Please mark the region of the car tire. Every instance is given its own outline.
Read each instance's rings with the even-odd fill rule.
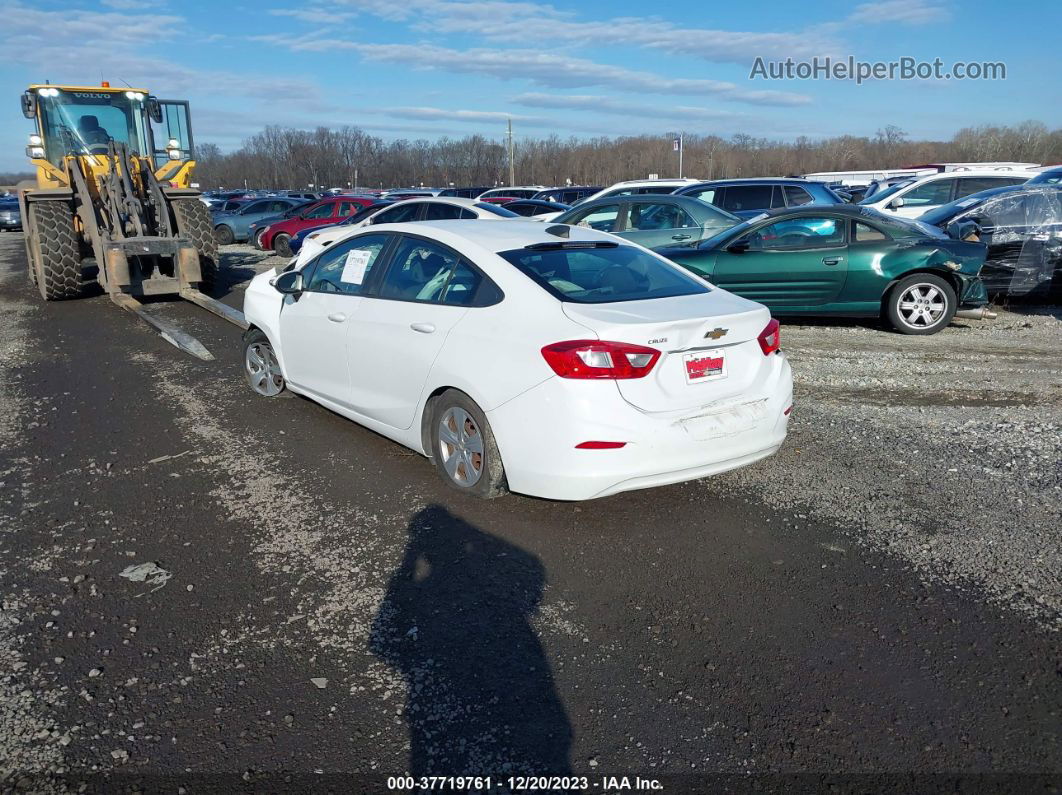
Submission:
[[[215,229],[215,236],[219,245],[232,245],[235,241],[235,237],[233,231],[229,226],[223,224],[217,226]]]
[[[293,253],[290,247],[290,236],[285,233],[279,233],[274,236],[273,243],[273,250],[276,255],[286,258],[291,258]]]
[[[429,433],[432,462],[443,481],[456,491],[483,499],[495,498],[507,493],[508,489],[501,455],[489,424],[481,409],[465,394],[456,390],[447,390],[430,404],[430,418]]]
[[[900,333],[911,335],[929,335],[937,333],[950,323],[957,309],[957,298],[954,288],[942,278],[928,273],[918,273],[901,279],[889,292],[885,301],[885,313],[892,326]]]
[[[251,329],[244,337],[244,371],[249,385],[256,394],[263,397],[276,397],[284,391],[286,383],[275,352],[267,336],[259,329]]]
[[[263,250],[262,241],[262,236],[265,230],[257,230],[251,242],[254,247],[258,250]]]

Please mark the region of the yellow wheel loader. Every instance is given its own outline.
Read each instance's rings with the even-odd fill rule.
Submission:
[[[142,318],[178,347],[203,359],[214,358],[198,341],[136,300],[145,296],[176,295],[189,300],[244,328],[243,314],[204,294],[213,288],[220,262],[210,211],[190,181],[195,163],[188,102],[158,99],[142,89],[114,88],[105,83],[97,87],[34,85],[21,95],[22,114],[37,124],[26,151],[36,170],[36,180],[18,185],[30,278],[45,301],[74,298],[82,295],[85,269],[96,266],[96,280],[112,301]]]

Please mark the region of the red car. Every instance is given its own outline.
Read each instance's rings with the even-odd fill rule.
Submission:
[[[294,256],[289,244],[291,237],[305,228],[325,226],[337,223],[360,209],[373,203],[373,198],[362,196],[335,196],[309,205],[295,217],[272,224],[258,236],[260,247],[264,250],[272,249],[278,256],[288,257]]]

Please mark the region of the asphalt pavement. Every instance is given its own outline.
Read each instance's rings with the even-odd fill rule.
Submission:
[[[817,508],[815,479],[775,476],[777,466],[830,479],[834,503],[853,466],[828,468],[801,459],[833,454],[811,443],[828,403],[799,379],[793,434],[802,448],[741,474],[581,503],[558,503],[516,496],[485,502],[464,499],[443,487],[428,461],[302,398],[258,399],[242,380],[239,330],[187,303],[164,301],[151,307],[190,330],[218,357],[211,363],[188,358],[101,296],[45,305],[27,283],[21,234],[1,234],[0,259],[0,785],[39,790],[159,790],[386,791],[395,776],[492,776],[492,791],[559,789],[560,781],[525,781],[522,776],[570,776],[589,791],[619,791],[622,777],[658,782],[664,791],[1055,791],[1062,786],[1062,661],[1052,572],[1037,611],[1024,608],[946,557],[914,562],[905,547],[859,540],[890,530],[873,517]],[[263,265],[261,256],[238,248],[227,253],[222,300],[240,307],[242,283]],[[865,441],[865,468],[888,466],[898,454],[880,441]],[[949,502],[948,522],[977,522],[982,512],[960,494]],[[824,325],[800,340],[854,333],[848,327]],[[1038,522],[1060,504],[1057,489],[1035,507]],[[877,327],[857,331],[894,346],[903,339]],[[1023,524],[1018,504],[1008,506],[1015,535]],[[865,497],[855,489],[842,497],[850,508]]]

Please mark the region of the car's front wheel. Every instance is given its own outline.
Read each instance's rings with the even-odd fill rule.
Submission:
[[[235,238],[233,230],[229,226],[222,224],[215,227],[215,236],[219,245],[229,245],[235,242]]]
[[[886,298],[886,314],[893,327],[901,333],[913,335],[928,335],[936,333],[948,325],[957,311],[957,300],[955,292],[951,285],[943,279],[932,274],[920,273],[904,278],[895,285]]]
[[[290,236],[285,233],[278,233],[273,240],[273,250],[276,255],[286,258],[292,257],[293,253],[290,246]]]
[[[265,397],[275,397],[285,389],[285,380],[274,350],[269,340],[262,331],[254,329],[245,336],[244,352],[245,372],[250,387],[258,394]]]
[[[430,426],[432,460],[439,474],[446,483],[457,491],[481,498],[491,498],[503,495],[508,491],[501,455],[487,419],[478,406],[465,394],[456,390],[449,390],[438,397],[432,404]]]

